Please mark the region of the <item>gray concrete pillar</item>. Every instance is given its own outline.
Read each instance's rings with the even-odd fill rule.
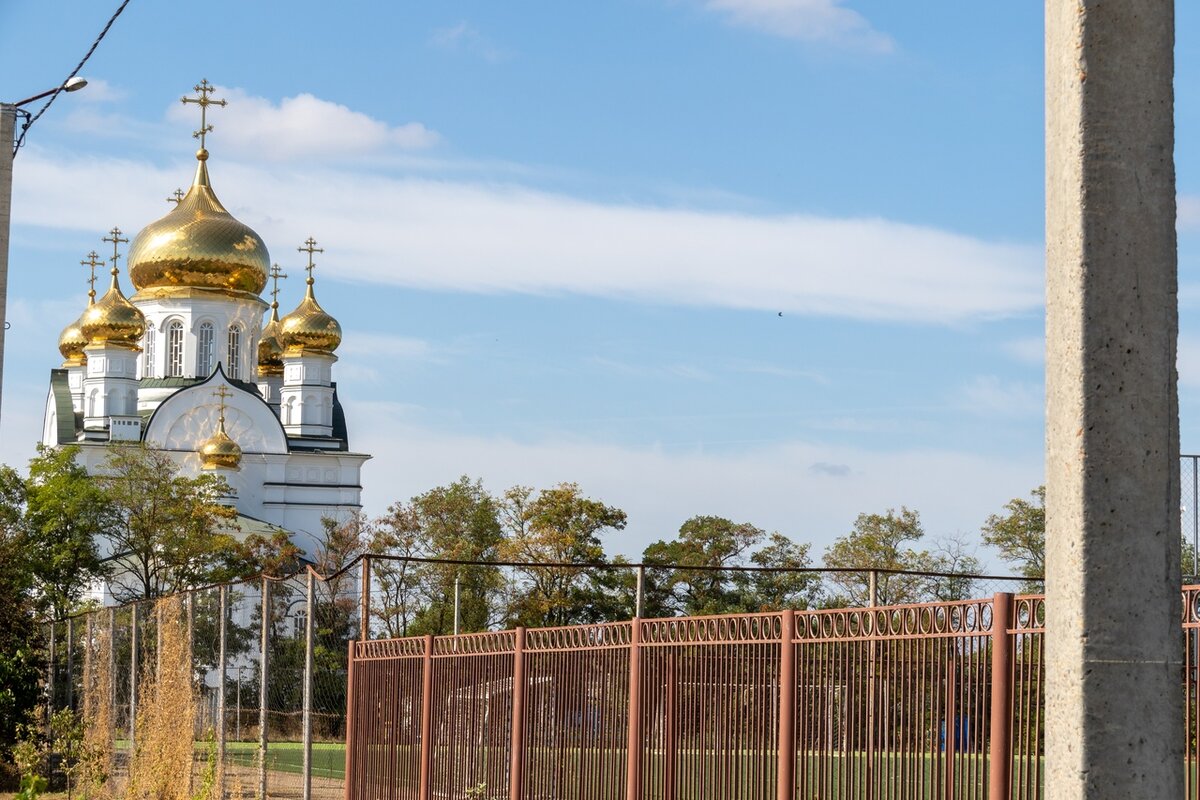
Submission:
[[[1176,343],[1178,329],[1173,110],[1173,1],[1046,0],[1047,228],[1047,797],[1063,800],[1182,797],[1184,740],[1181,683],[1179,472]]]

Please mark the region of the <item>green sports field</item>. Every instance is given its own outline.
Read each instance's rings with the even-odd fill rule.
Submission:
[[[345,770],[345,746],[340,743],[313,743],[312,748],[312,764],[314,777],[343,778]],[[302,744],[298,742],[273,742],[268,745],[267,756],[267,766],[271,771],[300,774],[303,760],[303,751]],[[257,766],[258,746],[257,742],[226,742],[226,757],[234,764],[252,767]]]

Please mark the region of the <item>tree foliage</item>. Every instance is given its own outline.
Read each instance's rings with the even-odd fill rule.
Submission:
[[[1005,504],[1003,514],[991,515],[981,530],[983,542],[997,550],[1003,559],[1018,569],[1027,578],[1042,578],[1045,573],[1045,486],[1041,485],[1030,492],[1031,500],[1016,497]]]

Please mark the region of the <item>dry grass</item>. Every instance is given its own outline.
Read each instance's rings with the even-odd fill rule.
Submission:
[[[143,667],[142,697],[136,721],[134,754],[131,761],[127,797],[131,800],[192,800],[190,783],[193,763],[196,702],[183,602],[178,596],[159,600],[155,605],[159,645],[154,669],[149,663]]]
[[[93,625],[93,619],[89,616],[83,680],[83,748],[89,757],[82,763],[79,777],[80,787],[85,797],[100,800],[111,800],[113,795],[110,780],[113,773],[115,742],[113,697],[115,677],[111,665],[112,645],[111,634],[106,625]]]

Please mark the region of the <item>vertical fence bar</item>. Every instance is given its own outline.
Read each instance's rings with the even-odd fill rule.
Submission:
[[[1012,656],[1008,631],[1011,621],[1012,593],[994,593],[992,605],[991,669],[990,745],[989,764],[989,787],[988,800],[1009,800],[1011,789],[1012,679]]]
[[[302,764],[302,800],[311,800],[312,784],[312,713],[314,626],[314,604],[315,580],[313,571],[309,567],[306,571],[306,606],[304,676],[302,718],[302,745],[303,749]]]
[[[627,751],[626,800],[640,800],[642,784],[642,732],[643,726],[641,680],[641,647],[642,627],[640,618],[635,618],[632,622],[630,641],[629,666],[629,698]]]
[[[67,623],[66,650],[67,673],[66,675],[66,708],[74,710],[74,619],[68,616]]]
[[[266,800],[268,779],[267,774],[268,729],[269,725],[268,711],[269,659],[269,640],[271,613],[270,581],[264,576],[261,580],[261,595],[260,616],[261,620],[260,647],[259,715],[258,782],[258,797],[262,800]]]
[[[957,661],[954,641],[950,640],[950,647],[946,661],[946,700],[945,704],[946,716],[944,727],[945,800],[954,800],[956,793],[956,760],[958,727],[957,722]]]
[[[46,723],[47,727],[46,733],[49,738],[49,720],[54,711],[55,699],[55,676],[57,663],[56,644],[56,625],[53,621],[48,624],[49,636],[49,641],[47,671]]]
[[[663,800],[676,800],[678,760],[678,686],[679,682],[678,669],[678,655],[675,648],[670,648],[666,660],[666,679],[664,703],[663,736]]]
[[[135,601],[130,607],[131,619],[131,641],[130,672],[129,681],[130,685],[129,708],[129,758],[131,765],[134,756],[136,727],[138,678],[139,659],[138,655],[139,639],[138,612],[138,605]]]
[[[645,571],[644,565],[639,564],[637,568],[636,577],[635,611],[634,618],[642,618],[644,609],[644,593]]]
[[[433,655],[434,637],[427,634],[424,638],[424,648],[422,668],[422,698],[420,732],[419,800],[429,800],[432,796],[431,770],[433,749],[432,742],[432,727]]]
[[[356,784],[357,774],[355,768],[355,759],[357,744],[357,728],[358,724],[355,680],[355,649],[356,643],[354,639],[350,639],[348,643],[347,668],[347,691],[345,761],[345,769],[344,800],[352,800],[356,795]]]
[[[524,652],[526,636],[524,627],[515,628],[512,688],[512,718],[510,746],[511,750],[509,793],[510,800],[520,800],[522,796],[525,759],[524,744],[525,696],[525,656]]]
[[[216,727],[215,731],[217,754],[217,797],[224,797],[225,760],[226,748],[226,724],[227,644],[228,587],[222,584],[218,591],[218,673]]]
[[[116,674],[116,607],[108,607],[108,638],[109,642],[108,655],[109,695],[108,702],[115,721],[116,705],[116,687],[117,681]]]
[[[777,763],[777,800],[795,800],[795,763],[796,751],[795,728],[795,705],[796,677],[794,636],[795,628],[795,615],[793,610],[785,610],[781,616],[781,632],[780,649]]]
[[[365,642],[370,639],[369,631],[370,619],[370,587],[371,573],[370,564],[371,560],[369,556],[363,556],[361,566],[360,589],[360,639]]]

